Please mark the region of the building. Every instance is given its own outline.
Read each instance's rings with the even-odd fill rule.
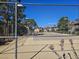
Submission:
[[[69,23],[69,33],[74,34],[78,34],[79,32],[79,20],[72,22]]]
[[[58,30],[58,27],[56,26],[48,26],[44,28],[44,31],[47,32],[53,32]]]

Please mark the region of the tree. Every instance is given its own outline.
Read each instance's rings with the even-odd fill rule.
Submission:
[[[17,17],[18,18],[17,21],[17,33],[18,35],[22,35],[26,33],[27,33],[27,29],[24,23],[23,24],[23,19],[27,18],[25,17],[27,16],[23,13],[26,7],[24,6],[18,6],[17,13],[18,14]],[[25,21],[25,20],[24,19],[24,21]]]
[[[3,31],[5,35],[9,35],[10,32],[12,32],[14,36],[15,28],[15,4],[11,3],[12,4],[8,3],[0,3],[0,16],[4,17],[3,18],[4,25],[3,28],[4,26],[4,31]],[[21,24],[20,23],[22,20],[22,19],[26,17],[23,13],[25,9],[25,6],[18,6],[17,9],[17,23],[18,23],[20,24],[18,26],[21,25],[23,24]],[[5,2],[10,1],[8,0],[0,0],[1,2]],[[9,29],[12,30],[14,31],[8,31]],[[10,0],[11,1],[13,0]],[[13,28],[12,29],[12,27],[13,27]],[[18,30],[19,30],[19,29],[18,28]]]
[[[0,35],[1,37],[4,33],[3,32],[3,23],[0,18]]]
[[[33,19],[26,19],[26,20],[25,24],[31,28],[33,29],[34,28],[38,27],[38,26],[35,20]]]
[[[26,19],[25,24],[29,29],[28,31],[31,33],[35,30],[34,29],[38,27],[38,26],[35,20],[33,19]]]
[[[1,3],[0,4],[1,8],[0,6],[0,16],[4,17],[3,18],[4,24],[3,28],[4,26],[4,34],[7,35],[8,35],[7,31],[8,33],[8,10],[6,2],[5,4]]]
[[[0,0],[0,2],[7,2],[7,0]]]
[[[68,29],[69,20],[68,17],[62,17],[62,19],[61,17],[58,23],[59,32],[60,31],[68,31],[69,27]]]

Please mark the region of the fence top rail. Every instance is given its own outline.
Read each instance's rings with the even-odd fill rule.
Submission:
[[[20,4],[26,5],[39,6],[79,6],[79,4],[58,4],[50,3],[52,4],[48,3],[25,3],[21,2]],[[0,2],[1,3],[19,3],[17,2]]]
[[[2,4],[6,3],[4,4],[11,3],[17,3],[15,2],[1,2],[0,0],[0,3],[4,3]]]
[[[0,36],[0,40],[2,38],[8,39],[9,38],[14,38],[15,39],[19,37],[17,36]]]

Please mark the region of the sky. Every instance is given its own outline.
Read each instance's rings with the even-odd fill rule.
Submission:
[[[50,4],[48,3],[59,4],[79,4],[79,0],[21,0],[21,2],[28,3],[47,3]]]
[[[26,5],[25,4],[26,8],[24,12],[25,13],[27,18],[31,18],[35,20],[38,25],[38,26],[43,27],[47,26],[48,25],[52,25],[57,24],[58,20],[62,17],[64,16],[68,16],[69,20],[73,21],[79,17],[79,6],[36,6],[30,5]],[[47,4],[79,4],[79,0],[24,0],[20,2],[27,3],[34,3]]]

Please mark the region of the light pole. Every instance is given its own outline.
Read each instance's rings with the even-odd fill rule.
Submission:
[[[18,17],[16,16],[18,16],[17,11],[18,8],[16,7],[23,7],[23,5],[22,4],[18,4],[16,1],[15,6],[15,36],[16,40],[15,45],[15,59],[19,59],[17,57],[18,53],[17,55],[18,48],[17,50],[18,46],[18,45],[17,32],[17,21]]]

